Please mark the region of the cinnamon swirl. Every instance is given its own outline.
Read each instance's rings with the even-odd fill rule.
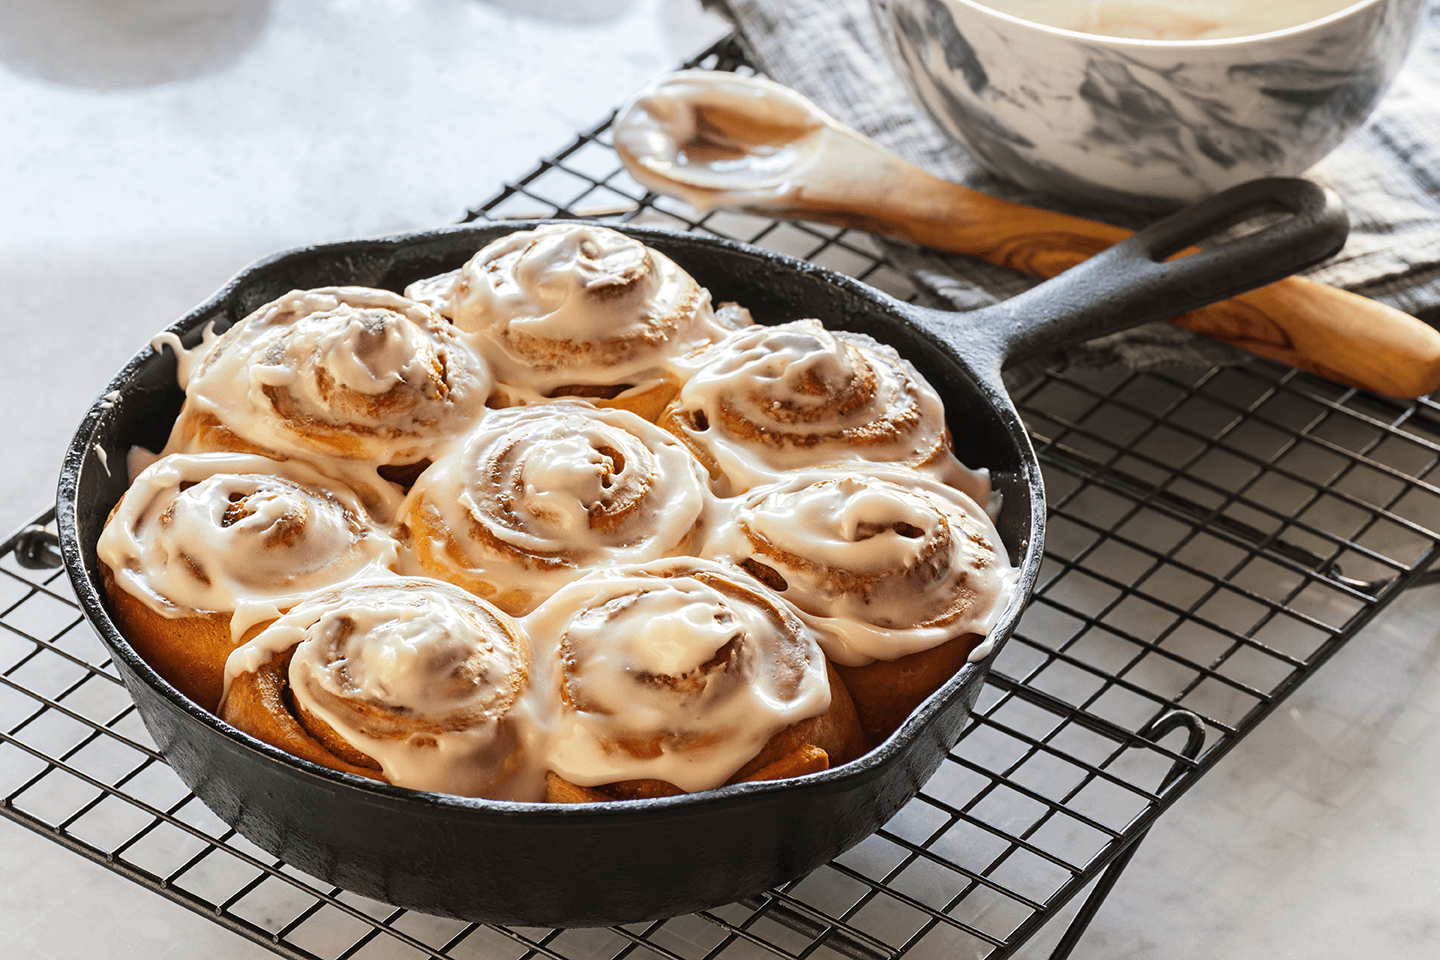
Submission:
[[[227,664],[228,685],[220,716],[232,725],[295,755],[329,767],[416,789],[496,799],[538,800],[543,792],[543,773],[526,747],[525,694],[530,684],[530,650],[524,632],[512,618],[452,585],[427,579],[391,578],[354,582],[304,601],[235,650]]]
[[[696,371],[658,422],[683,439],[711,472],[722,495],[734,495],[802,468],[852,462],[893,462],[927,471],[973,491],[983,503],[989,492],[984,476],[967,470],[953,457],[942,402],[931,386],[895,350],[864,335],[827,330],[818,320],[806,319],[769,327],[757,326],[735,333],[699,354]]]
[[[462,446],[439,460],[419,478],[401,510],[402,536],[412,547],[421,572],[456,583],[514,614],[525,613],[551,592],[597,565],[635,563],[688,552],[710,498],[703,469],[675,438],[629,411],[599,408],[574,400],[491,412]]]
[[[139,474],[113,511],[96,545],[117,624],[142,657],[187,697],[213,711],[220,699],[224,662],[240,637],[253,624],[272,618],[313,591],[353,576],[393,568],[398,561],[397,542],[376,524],[355,493],[300,461],[274,461],[257,455],[215,453],[164,457]]]
[[[812,632],[784,602],[740,570],[688,557],[597,571],[562,588],[523,621],[539,649],[547,649],[550,696],[558,714],[549,750],[551,800],[620,799],[697,791],[757,776],[797,775],[857,757],[866,747],[844,687],[834,680]]]
[[[562,397],[583,397],[601,405],[629,409],[653,421],[673,395],[683,375],[676,364],[687,355],[750,322],[748,313],[732,305],[713,310],[708,292],[668,257],[617,231],[579,222],[547,225],[508,235],[482,248],[457,274],[420,281],[407,291],[431,301],[462,330],[474,336],[479,349],[491,359],[497,382],[494,406],[529,404]]]
[[[867,734],[877,741],[889,735],[924,698],[958,670],[977,650],[1014,595],[1016,576],[989,516],[967,495],[926,475],[889,465],[873,464],[863,474],[849,468],[819,468],[801,472],[788,480],[756,487],[732,503],[730,522],[717,524],[702,553],[740,565],[800,609],[849,687]]]
[[[185,383],[186,399],[167,451],[237,450],[397,471],[429,460],[442,445],[465,430],[482,414],[491,383],[488,367],[443,318],[425,306],[388,291],[357,287],[336,287],[292,292],[258,309],[202,348]]]

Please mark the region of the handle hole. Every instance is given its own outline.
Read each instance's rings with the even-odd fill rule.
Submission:
[[[1202,221],[1186,239],[1174,238],[1167,244],[1157,246],[1152,255],[1154,261],[1160,263],[1195,251],[1194,248],[1209,249],[1222,246],[1261,232],[1294,217],[1297,212],[1279,200],[1273,200],[1242,210],[1217,213],[1212,221]]]

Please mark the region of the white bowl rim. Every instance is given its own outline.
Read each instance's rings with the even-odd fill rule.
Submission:
[[[1256,34],[1232,37],[1186,40],[1161,40],[1118,37],[1102,34],[1086,33],[1048,25],[1013,15],[991,7],[981,0],[941,0],[946,3],[963,6],[1020,26],[1067,39],[1093,44],[1102,43],[1108,46],[1153,49],[1184,49],[1193,48],[1210,49],[1272,41],[1327,26],[1358,13],[1364,8],[1375,6],[1390,0],[1359,0],[1328,15],[1293,26]]]

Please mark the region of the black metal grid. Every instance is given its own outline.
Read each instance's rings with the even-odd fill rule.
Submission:
[[[1440,411],[1432,401],[1398,402],[1359,393],[1266,362],[1188,374],[1048,373],[1016,394],[1044,463],[1051,510],[1046,567],[1033,605],[1001,657],[965,735],[924,790],[876,835],[810,876],[755,900],[662,922],[606,929],[544,930],[480,926],[399,910],[320,884],[253,847],[209,813],[158,757],[103,650],[83,620],[47,546],[50,517],[0,546],[0,813],[276,951],[294,958],[391,957],[704,960],[1007,957],[1091,884],[1093,908],[1153,820],[1401,590],[1423,579],[1440,537]],[[590,131],[469,217],[592,215],[706,231],[810,259],[904,297],[914,293],[863,233],[722,213],[702,216],[682,204],[650,196],[625,175],[607,140],[608,122]],[[704,54],[695,65],[744,70],[743,52],[732,39]]]

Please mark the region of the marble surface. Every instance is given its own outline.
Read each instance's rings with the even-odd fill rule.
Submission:
[[[447,223],[599,118],[642,84],[702,48],[725,27],[691,0],[245,0],[151,0],[0,0],[0,318],[12,370],[0,385],[0,435],[12,455],[0,476],[0,529],[13,530],[52,499],[56,467],[73,425],[109,377],[145,340],[258,256],[295,244]],[[1440,829],[1432,815],[1440,796],[1440,590],[1430,586],[1403,597],[1162,819],[1074,956],[1097,958],[1433,957],[1440,951]],[[8,821],[0,821],[0,956],[14,959],[260,957],[271,954]],[[1044,958],[1059,930],[1046,930],[1021,955]]]

